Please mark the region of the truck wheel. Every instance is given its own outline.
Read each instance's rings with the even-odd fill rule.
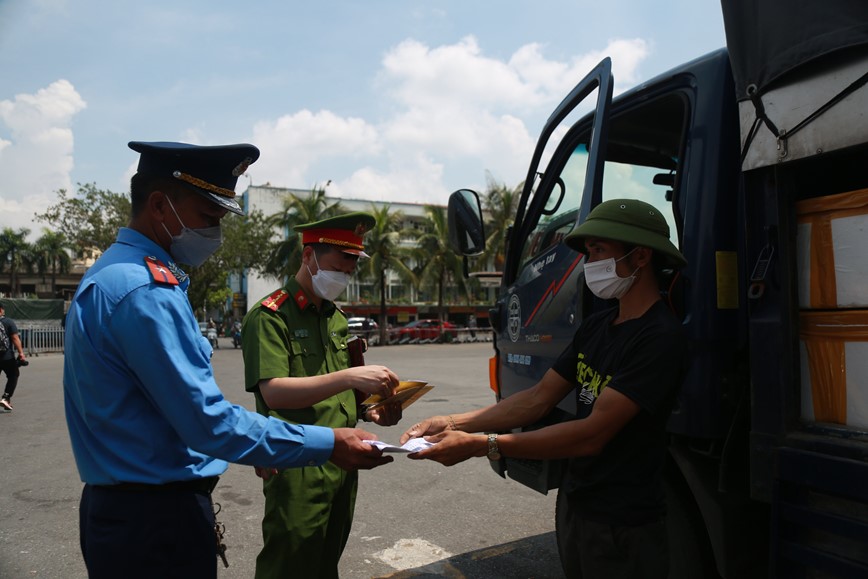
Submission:
[[[670,566],[668,579],[721,579],[716,570],[710,545],[700,516],[693,505],[684,499],[685,493],[676,491],[676,486],[667,479],[664,483],[667,505],[667,527],[669,538]],[[574,558],[568,555],[574,551],[575,547],[566,543],[566,493],[559,489],[556,505],[556,538],[562,568],[566,577],[572,579],[582,579],[581,571],[574,564]]]

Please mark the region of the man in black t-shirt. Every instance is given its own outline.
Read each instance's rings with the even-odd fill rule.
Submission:
[[[592,210],[585,221],[565,238],[565,244],[586,254],[585,280],[592,293],[603,299],[618,299],[618,306],[585,318],[570,345],[536,385],[488,407],[466,413],[432,417],[414,425],[402,435],[401,443],[418,435],[438,444],[409,457],[434,460],[449,466],[472,457],[550,459],[569,458],[569,468],[563,489],[567,494],[566,542],[574,548],[562,550],[563,567],[584,578],[666,578],[668,571],[668,552],[662,479],[666,450],[665,426],[683,376],[686,357],[686,340],[680,322],[660,299],[660,272],[665,268],[682,268],[687,262],[670,240],[667,221],[653,206],[637,200],[621,199],[604,202]],[[577,398],[577,419],[528,432],[499,435],[470,434],[481,432],[502,432],[538,422],[571,392]]]

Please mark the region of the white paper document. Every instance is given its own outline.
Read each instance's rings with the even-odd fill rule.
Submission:
[[[363,442],[380,449],[384,452],[413,453],[426,449],[434,445],[435,443],[429,442],[421,438],[412,438],[401,446],[397,446],[386,443],[382,441],[374,440],[365,440]]]

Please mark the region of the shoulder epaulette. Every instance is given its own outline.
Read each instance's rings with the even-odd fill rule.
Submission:
[[[167,266],[153,256],[146,256],[144,260],[148,268],[154,282],[167,285],[179,285],[179,281]]]
[[[261,305],[266,308],[276,312],[284,301],[289,297],[287,290],[281,289],[276,291],[267,298],[261,302]]]

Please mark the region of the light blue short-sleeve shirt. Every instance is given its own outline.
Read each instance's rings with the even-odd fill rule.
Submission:
[[[206,338],[202,336],[185,291],[190,282],[162,248],[133,229],[121,228],[117,240],[86,273],[68,310],[65,339],[64,386],[66,418],[76,462],[84,483],[108,485],[126,482],[157,484],[219,475],[225,471],[229,462],[281,468],[319,465],[328,460],[333,449],[334,435],[330,428],[290,424],[250,412],[225,400],[214,379],[210,361],[212,350]],[[152,274],[145,260],[148,256],[160,262]]]

